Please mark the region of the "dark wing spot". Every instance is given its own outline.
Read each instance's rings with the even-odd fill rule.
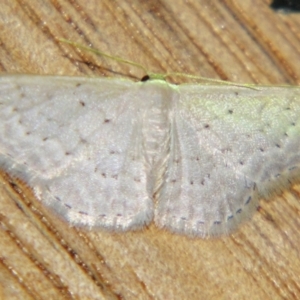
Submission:
[[[294,166],[287,169],[290,171],[293,170],[297,168],[297,166]]]
[[[88,213],[82,211],[78,211],[79,214],[88,215]]]
[[[84,143],[83,144],[87,143],[87,140],[81,137],[80,138],[80,143]]]
[[[250,195],[245,203],[245,205],[249,204],[252,198]]]

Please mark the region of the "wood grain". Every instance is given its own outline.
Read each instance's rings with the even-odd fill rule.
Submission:
[[[35,199],[30,189],[20,182],[2,173],[0,185],[0,299],[300,299],[300,232],[300,187],[296,186],[275,198],[261,202],[261,206],[253,218],[232,235],[214,239],[194,239],[160,230],[152,225],[141,231],[115,234],[111,232],[85,230],[72,228]],[[233,0],[215,1],[193,0],[160,1],[64,0],[2,0],[0,8],[0,73],[17,73],[120,77],[124,76],[138,80],[144,75],[141,70],[96,56],[91,53],[58,42],[56,38],[66,38],[141,63],[153,72],[182,72],[241,83],[280,84],[300,84],[300,14],[281,15],[268,8],[269,1],[249,0],[237,1]],[[178,84],[187,80],[173,78]]]

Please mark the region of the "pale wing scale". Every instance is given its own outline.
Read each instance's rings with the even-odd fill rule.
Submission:
[[[300,88],[258,87],[254,89],[229,86],[217,86],[183,85],[178,88],[179,95],[175,100],[173,116],[171,123],[172,140],[170,150],[170,158],[164,186],[161,191],[155,214],[155,220],[160,227],[164,227],[176,232],[202,236],[215,235],[231,232],[242,221],[250,217],[257,206],[259,197],[268,197],[270,193],[287,187],[290,182],[299,177],[300,173]]]
[[[150,104],[138,98],[139,87],[130,81],[59,77],[21,76],[0,77],[0,163],[8,171],[29,183],[33,188],[38,198],[53,208],[73,224],[120,229],[124,229],[140,227],[150,222],[153,216],[153,203],[146,190],[147,180],[143,149],[141,145],[143,141],[141,121]]]

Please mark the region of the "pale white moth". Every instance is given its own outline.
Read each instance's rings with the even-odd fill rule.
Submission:
[[[20,75],[5,75],[0,77],[0,166],[7,172],[22,179],[32,187],[36,197],[73,225],[116,230],[127,230],[141,228],[152,222],[173,232],[196,236],[220,235],[232,232],[242,221],[250,217],[256,209],[260,198],[268,198],[274,193],[281,191],[300,178],[300,87],[257,86],[253,88],[218,84],[195,84],[173,85],[158,79],[138,83],[121,79]]]

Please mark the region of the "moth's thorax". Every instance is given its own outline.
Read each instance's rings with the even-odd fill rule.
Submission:
[[[152,82],[147,83],[141,88],[141,97],[145,92],[147,98],[142,97],[146,107],[145,108],[142,122],[143,126],[144,145],[146,160],[150,167],[154,168],[161,163],[161,158],[166,156],[169,151],[169,144],[170,134],[169,130],[170,126],[170,113],[172,109],[172,105],[174,96],[174,92],[162,81],[161,87],[155,90],[151,87]],[[149,92],[151,96],[149,99]]]
[[[172,107],[174,102],[174,97],[177,97],[177,93],[172,90],[168,85],[162,82],[158,89],[153,89],[152,82],[147,83],[141,88],[141,94],[145,107],[142,123],[143,125],[142,131],[144,144],[144,153],[147,167],[149,171],[149,181],[148,190],[152,195],[159,189],[166,170],[166,165],[170,150],[170,124]],[[143,92],[147,97],[143,96]]]

